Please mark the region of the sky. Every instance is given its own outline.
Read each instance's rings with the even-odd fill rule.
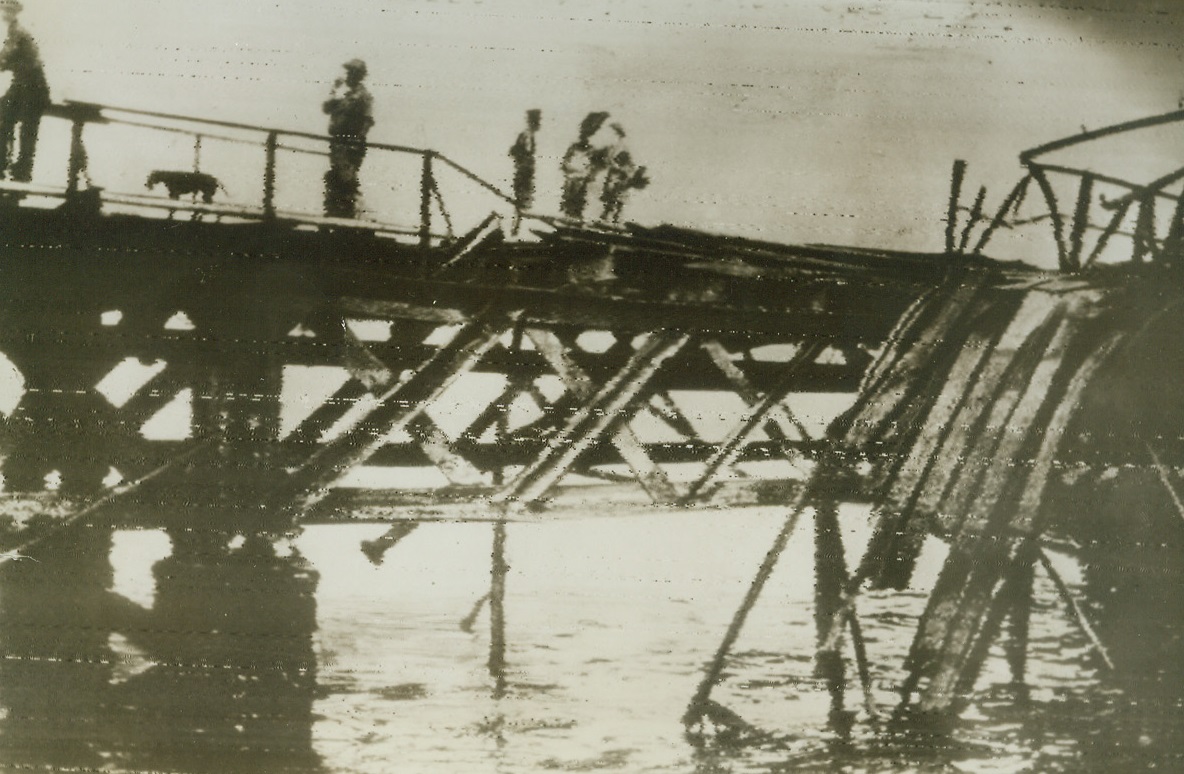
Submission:
[[[634,194],[624,215],[643,224],[668,223],[783,242],[820,242],[909,249],[940,249],[951,163],[968,161],[967,186],[987,185],[989,201],[999,201],[1021,174],[1016,155],[1023,149],[1078,131],[1175,109],[1184,96],[1184,3],[1105,0],[982,2],[963,0],[898,0],[875,2],[664,0],[278,0],[26,0],[24,23],[41,45],[54,97],[317,132],[326,130],[320,106],[346,58],[366,59],[377,118],[371,140],[434,148],[508,190],[512,164],[506,153],[530,108],[542,109],[537,210],[556,212],[559,186],[558,161],[586,111],[606,110],[625,127],[634,157],[649,169],[652,186]],[[138,139],[123,138],[91,153],[106,159],[107,176],[145,164],[149,153]],[[1156,163],[1179,167],[1170,137],[1139,148]],[[410,175],[367,161],[370,189]],[[233,179],[211,148],[202,168]],[[172,149],[183,168],[193,150]]]

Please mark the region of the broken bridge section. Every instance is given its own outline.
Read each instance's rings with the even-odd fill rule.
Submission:
[[[944,256],[782,246],[669,228],[603,229],[549,221],[525,241],[507,242],[487,218],[471,235],[437,247],[363,234],[272,224],[150,221],[114,215],[78,224],[56,212],[16,207],[7,212],[9,230],[26,241],[3,259],[5,305],[0,347],[20,380],[19,403],[5,424],[5,486],[10,495],[90,501],[134,484],[146,522],[158,517],[161,502],[258,503],[259,528],[275,529],[296,521],[528,513],[609,495],[635,505],[781,501],[812,464],[823,442],[795,407],[801,395],[852,393],[900,312],[951,266]]]

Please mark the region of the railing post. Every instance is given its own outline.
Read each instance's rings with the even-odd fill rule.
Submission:
[[[966,168],[966,162],[960,159],[954,161],[952,169],[951,183],[946,222],[945,241],[945,251],[947,255],[953,254],[957,248],[955,237],[956,228],[958,221],[958,209],[962,184]]]
[[[1087,172],[1082,174],[1079,185],[1078,194],[1069,236],[1068,252],[1066,264],[1068,269],[1076,272],[1082,268],[1082,254],[1086,230],[1089,226],[1089,220],[1093,188],[1095,179],[1093,174]]]
[[[1136,217],[1132,262],[1141,264],[1145,258],[1156,259],[1155,230],[1155,193],[1153,191],[1142,196],[1138,199],[1138,211]]]
[[[76,115],[72,123],[66,192],[68,197],[78,193],[81,175],[87,164],[85,148],[82,139],[83,129],[86,123],[85,118]]]
[[[419,242],[421,248],[429,248],[431,244],[431,195],[434,185],[432,169],[432,161],[433,151],[424,151],[422,159],[420,214],[420,225]]]
[[[262,205],[263,215],[266,220],[271,220],[275,218],[275,189],[276,167],[276,154],[278,143],[278,132],[273,130],[268,132],[265,144],[265,163],[263,185],[263,200]]]

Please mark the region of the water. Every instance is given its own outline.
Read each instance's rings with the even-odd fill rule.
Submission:
[[[1,590],[0,759],[11,766],[66,771],[544,772],[549,771],[706,772],[827,771],[1049,771],[1173,769],[1179,742],[1131,703],[1138,697],[1102,672],[1045,578],[1038,581],[1026,698],[1011,685],[1002,652],[992,654],[971,706],[949,733],[868,723],[853,674],[846,703],[858,713],[852,735],[842,739],[827,726],[828,695],[812,676],[812,539],[808,520],[799,526],[733,651],[713,699],[747,721],[743,737],[699,741],[686,737],[680,717],[784,516],[782,508],[588,513],[505,526],[504,672],[491,666],[490,566],[494,526],[488,523],[425,523],[388,550],[380,567],[370,563],[358,546],[384,532],[382,525],[312,527],[280,550],[215,533],[117,532],[82,529],[5,566]],[[885,714],[893,708],[912,631],[944,554],[938,542],[927,547],[914,591],[868,594],[859,604],[873,667],[874,703]],[[845,507],[841,515],[848,554],[857,557],[867,536],[865,508]],[[1072,562],[1057,562],[1077,591],[1084,579]]]

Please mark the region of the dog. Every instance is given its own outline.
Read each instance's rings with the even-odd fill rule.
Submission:
[[[227,194],[226,189],[218,179],[212,175],[200,172],[155,170],[148,175],[145,188],[152,189],[159,185],[164,185],[170,199],[177,200],[183,195],[195,195],[200,194],[204,203],[208,204],[212,202],[216,191],[220,189]]]

